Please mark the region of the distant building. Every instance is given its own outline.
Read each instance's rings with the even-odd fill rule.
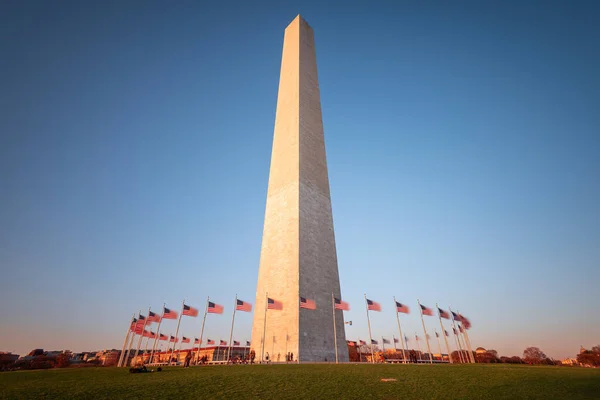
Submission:
[[[477,353],[475,354],[486,354],[487,352],[487,350],[486,349],[482,347],[478,347],[475,352]]]
[[[575,359],[571,358],[567,358],[563,360],[561,360],[561,364],[564,365],[574,366],[575,365],[579,365],[578,361]]]

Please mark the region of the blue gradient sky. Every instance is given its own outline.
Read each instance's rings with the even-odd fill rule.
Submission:
[[[575,356],[580,346],[599,345],[600,217],[600,28],[597,2],[536,2],[422,1],[381,3],[323,2],[135,2],[12,2],[0,4],[0,282],[0,350],[24,353],[32,348],[86,350],[120,347],[131,313],[151,306],[158,311],[163,302],[178,310],[183,298],[192,306],[203,307],[207,295],[227,307],[224,316],[209,315],[205,336],[227,340],[234,295],[254,303],[284,27],[300,12],[315,29],[317,54],[342,293],[353,309],[345,315],[355,324],[346,331],[348,339],[368,338],[363,293],[383,304],[383,312],[371,315],[374,337],[397,335],[392,296],[416,309],[416,299],[429,306],[454,307],[472,319],[472,345],[497,349],[501,355],[521,355],[524,348],[534,344],[553,357]],[[252,315],[238,315],[234,339],[250,340]],[[201,319],[185,318],[180,332],[187,336],[199,335]],[[407,333],[422,332],[417,313],[401,318]],[[428,329],[439,328],[436,318],[426,318]],[[163,333],[175,332],[175,322],[165,323]]]

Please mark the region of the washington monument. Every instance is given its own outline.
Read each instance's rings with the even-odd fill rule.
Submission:
[[[343,312],[332,308],[332,298],[341,298],[323,128],[313,30],[299,14],[285,30],[268,189],[252,335],[252,345],[260,361],[269,353],[271,359],[285,361],[287,353],[292,353],[295,361],[335,361],[334,316],[339,361],[348,361],[348,351],[345,338]],[[316,301],[316,310],[300,308],[300,297]],[[267,297],[281,303],[280,310],[266,308]]]

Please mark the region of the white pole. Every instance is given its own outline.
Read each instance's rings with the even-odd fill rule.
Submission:
[[[124,361],[124,366],[127,366],[129,362],[129,356],[131,352],[132,347],[135,336],[135,331],[134,331],[131,336],[129,344],[126,355]]]
[[[144,323],[142,331],[142,334],[141,334],[137,344],[136,351],[133,358],[134,359],[137,357],[140,347],[143,336],[144,331],[145,333],[145,328],[147,324],[148,320],[148,316],[146,316],[145,320],[144,318]],[[150,308],[149,307],[148,312],[150,312]]]
[[[196,359],[196,363],[197,365],[200,358],[200,350],[202,345],[203,335],[207,313],[209,300],[209,297],[207,297],[207,301],[205,309],[205,311],[202,324],[201,331],[199,339],[199,346],[197,355]]]
[[[462,348],[459,333],[457,330],[453,311],[452,313],[451,307],[448,307],[449,311],[451,315],[453,330],[457,344],[458,351],[461,362],[461,363],[465,363],[465,361],[466,361],[462,352]]]
[[[229,344],[226,361],[229,362],[231,352],[232,340],[232,335],[234,326],[234,322],[237,305],[237,294],[236,294],[234,303],[231,328],[230,332],[229,343]]]
[[[171,353],[169,359],[169,364],[168,364],[170,367],[172,360],[174,351],[177,343],[178,337],[178,331],[180,326],[180,322],[183,314],[183,307],[185,302],[185,298],[182,302],[182,307],[178,320],[177,329],[176,327],[175,341],[171,350]]]
[[[433,363],[433,358],[431,352],[429,343],[429,339],[427,333],[424,322],[423,314],[421,306],[419,300],[418,301],[419,307],[422,323],[423,328],[425,336],[427,347],[429,353],[430,363]]]
[[[266,321],[268,305],[268,292],[266,292],[265,303],[264,318],[263,331],[261,347],[261,363],[263,362],[264,358],[264,350],[266,339],[266,335],[265,337],[266,331]]]
[[[133,314],[129,324],[125,338],[124,344],[118,362],[117,367],[121,367],[122,366],[122,362],[124,358],[126,346],[130,335],[131,333],[131,325],[132,325],[135,318],[135,314]]]
[[[334,341],[335,355],[335,359],[337,365],[338,363],[338,355],[337,340],[336,323],[335,302],[334,294],[332,291],[332,305],[333,323]],[[286,341],[286,348],[287,346],[287,339]]]
[[[453,363],[453,360],[451,355],[451,351],[448,342],[446,334],[445,336],[445,331],[443,326],[439,307],[437,303],[436,302],[436,307],[438,311],[438,316],[442,332],[440,333],[444,336],[445,344],[447,349],[449,361],[451,363]]]
[[[164,315],[164,310],[166,303],[163,303],[163,310],[157,329],[157,335],[154,341],[150,358],[151,363],[153,360],[154,354],[157,344],[157,342],[160,336],[160,329]]]
[[[364,294],[365,300],[366,310],[367,314],[368,326],[369,331],[370,343],[372,358],[372,363],[374,363],[374,355],[373,342],[372,338],[370,322],[368,306],[368,302],[366,297],[366,293]]]
[[[464,326],[464,321],[462,324],[463,330],[462,332],[463,336],[463,340],[468,350],[469,359],[471,363],[476,363],[470,343],[470,340],[468,340],[468,336],[466,330]],[[460,313],[457,309],[457,312],[460,316]]]
[[[423,359],[422,354],[421,347],[420,349],[420,344],[419,342],[417,333],[415,331],[415,339],[417,343],[417,345],[419,352],[419,360],[422,360]]]
[[[403,363],[406,363],[405,350],[404,336],[402,332],[400,323],[399,318],[399,316],[397,304],[395,296],[394,297],[394,304],[396,312],[397,322],[400,338],[402,346]]]
[[[443,355],[441,345],[441,343],[439,339],[439,334],[438,336],[437,330],[434,329],[434,333],[436,337],[438,344],[440,355],[440,361],[443,362]]]
[[[468,335],[466,327],[464,331],[464,332],[470,352],[470,353],[472,356],[472,362],[475,363],[476,361],[472,353],[473,353],[472,350],[469,336]]]

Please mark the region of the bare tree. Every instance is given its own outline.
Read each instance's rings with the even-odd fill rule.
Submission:
[[[529,347],[524,350],[523,355],[523,359],[526,363],[533,364],[541,364],[545,361],[547,357],[543,351],[537,347]]]

